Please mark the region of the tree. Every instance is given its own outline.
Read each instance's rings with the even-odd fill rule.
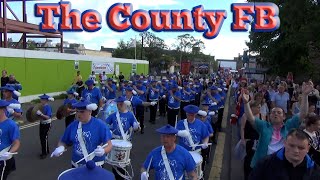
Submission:
[[[294,72],[296,76],[302,75],[308,72],[310,76],[313,76],[314,72],[318,71],[319,66],[311,65],[318,61],[310,57],[310,53],[320,48],[320,37],[319,33],[320,25],[320,8],[314,4],[312,0],[293,0],[289,1],[277,0],[270,0],[267,2],[272,2],[278,5],[280,13],[279,13],[281,24],[279,29],[273,32],[266,33],[250,32],[249,38],[251,42],[247,42],[247,46],[249,47],[250,51],[259,55],[259,63],[266,67],[270,68],[270,73],[285,76],[289,71]],[[249,2],[253,2],[253,0],[248,0]],[[313,45],[309,46],[311,42]]]

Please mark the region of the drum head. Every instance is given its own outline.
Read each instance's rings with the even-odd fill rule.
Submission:
[[[132,147],[132,143],[128,141],[122,140],[114,139],[112,140],[111,141],[113,146],[120,147],[128,148]]]
[[[193,158],[196,163],[197,164],[202,162],[203,160],[202,156],[200,154],[196,152],[190,152],[190,154],[191,154]]]
[[[57,120],[58,119],[60,120],[64,118],[64,105],[63,105],[59,107],[56,113]]]
[[[31,114],[32,110],[34,107],[33,106],[29,108],[26,112],[26,118],[28,122],[33,122],[36,120],[32,119]]]

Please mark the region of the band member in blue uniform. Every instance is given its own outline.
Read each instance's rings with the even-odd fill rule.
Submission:
[[[58,146],[55,150],[51,155],[51,157],[57,157],[63,154],[68,146],[73,146],[72,155],[72,167],[77,167],[85,165],[86,161],[93,160],[97,166],[101,166],[105,163],[106,154],[110,152],[112,148],[111,137],[110,129],[107,127],[103,121],[91,116],[92,112],[98,108],[96,104],[86,100],[82,100],[72,106],[76,109],[77,114],[76,115],[77,119],[68,126],[58,144]],[[89,154],[93,152],[92,156]]]
[[[157,84],[157,81],[153,80],[152,80],[150,85],[148,89],[148,92],[149,102],[153,102],[157,103],[155,105],[150,107],[150,118],[149,122],[152,122],[150,123],[155,124],[156,117],[157,111],[157,107],[159,98],[159,94],[160,88]]]
[[[7,180],[8,175],[12,172],[16,170],[15,160],[13,156],[14,155],[12,154],[17,152],[20,146],[20,135],[19,128],[15,122],[6,116],[7,112],[7,107],[8,107],[10,103],[6,101],[2,100],[0,100],[0,129],[1,133],[0,138],[1,143],[0,144],[0,166],[1,180]]]
[[[155,173],[155,177],[149,179],[161,180],[164,179],[180,179],[180,178],[184,179],[185,173],[186,171],[190,179],[197,180],[197,175],[195,172],[196,164],[193,158],[189,152],[185,149],[179,145],[175,143],[178,130],[173,127],[169,125],[163,127],[156,130],[161,136],[161,140],[162,146],[158,147],[151,151],[151,152],[147,157],[145,161],[141,170],[141,180],[148,180],[149,176],[149,172],[147,171],[154,169]]]
[[[178,134],[179,138],[179,145],[180,145],[185,148],[189,151],[199,151],[202,149],[200,148],[205,149],[208,147],[209,135],[208,129],[204,123],[198,119],[196,119],[196,116],[199,110],[200,109],[196,106],[192,105],[188,105],[183,109],[185,110],[187,115],[187,119],[181,120],[177,123],[177,129],[180,130]],[[201,146],[199,145],[202,144]]]
[[[9,76],[9,83],[8,81],[7,85],[12,87],[18,92],[22,90],[22,85],[18,82],[13,74]],[[13,94],[13,98],[17,100],[18,100],[18,98],[19,96],[15,94]]]
[[[141,116],[142,112],[144,115],[144,110],[143,112],[141,108],[140,107],[140,111],[138,114],[137,109],[138,107],[151,106],[153,106],[157,104],[154,102],[145,102],[141,100],[138,96],[133,96],[133,93],[137,94],[137,93],[132,87],[128,87],[126,90],[126,97],[125,95],[126,100],[130,101],[131,103],[132,109],[136,117],[140,124],[141,130],[141,134],[145,133],[144,132],[144,116],[143,114],[143,119]]]
[[[19,107],[11,108],[7,108],[7,116],[8,118],[13,120],[17,123],[23,123],[23,122],[16,120],[22,117],[22,112],[21,105],[19,101],[13,98],[13,95],[16,95],[18,98],[21,94],[15,90],[12,86],[5,86],[1,88],[1,92],[2,90],[4,100],[10,103],[11,104],[19,105]]]
[[[191,93],[190,87],[189,89],[188,84],[189,86],[188,82],[184,82],[183,84],[183,88],[179,91],[181,91],[181,96],[180,113],[181,119],[185,119],[186,117],[186,112],[184,111],[184,107],[190,104],[190,99],[191,101],[190,97]]]
[[[160,98],[159,101],[159,110],[160,116],[164,116],[165,118],[166,114],[167,98],[166,99],[168,90],[168,85],[166,81],[166,79],[163,79],[159,85],[160,86],[159,93]]]
[[[125,97],[119,97],[115,100],[117,103],[118,112],[111,114],[106,120],[107,125],[112,125],[111,130],[113,139],[117,139],[131,141],[132,139],[132,130],[136,131],[140,128],[139,124],[134,115],[131,111],[128,111],[127,106],[131,102],[127,101]],[[115,175],[116,179],[116,180],[120,180],[125,179],[116,172],[119,172],[125,175],[125,171],[123,169],[119,168],[118,167],[116,171],[113,166],[112,170]]]
[[[147,89],[145,85],[143,85],[143,81],[141,80],[140,80],[136,82],[137,84],[138,85],[133,85],[133,89],[137,92],[137,96],[144,102],[146,102],[147,101],[146,92]],[[144,112],[145,108],[144,106],[139,104],[139,105],[136,106],[136,117],[140,123],[141,127],[141,132],[143,135],[144,131]]]
[[[117,102],[117,106],[119,113],[114,113],[109,116],[106,120],[107,125],[108,124],[113,126],[111,128],[112,134],[113,132],[112,137],[115,139],[119,139],[131,141],[132,137],[131,135],[130,128],[133,128],[135,131],[139,129],[139,124],[134,115],[132,111],[128,111],[126,102],[127,103],[131,103],[125,99],[127,98],[123,97],[118,97],[115,101]]]
[[[98,107],[102,108],[103,104],[102,96],[101,92],[98,88],[94,86],[94,81],[90,79],[85,82],[85,83],[87,86],[87,88],[82,91],[82,93],[81,98],[85,99],[90,102],[93,103],[95,103]],[[99,108],[95,110],[94,110],[91,115],[95,118],[99,111]]]
[[[108,79],[107,83],[103,86],[104,91],[104,95],[107,100],[115,99],[116,98],[116,94],[117,88],[115,84],[114,85],[113,80],[112,78],[108,78]]]
[[[68,92],[67,90],[68,98],[64,100],[64,105],[69,105],[67,104],[71,105],[68,109],[67,110],[69,113],[69,115],[65,117],[65,127],[69,127],[67,126],[74,121],[75,117],[76,111],[75,109],[71,107],[72,105],[73,104],[77,103],[77,99],[76,101],[75,97],[78,96],[78,93],[72,90],[69,90]]]
[[[49,153],[49,148],[48,135],[51,128],[52,114],[52,108],[48,103],[48,101],[53,101],[55,100],[51,97],[45,94],[41,96],[39,96],[40,100],[41,105],[42,103],[43,109],[44,112],[43,112],[39,110],[36,112],[37,114],[40,118],[39,135],[40,135],[41,149],[42,152],[40,156],[40,159],[45,159]]]
[[[167,113],[168,123],[169,124],[172,126],[176,126],[175,125],[179,111],[180,107],[181,96],[181,92],[178,90],[178,86],[177,84],[173,84],[171,87],[171,90],[169,90],[168,95],[168,109]]]

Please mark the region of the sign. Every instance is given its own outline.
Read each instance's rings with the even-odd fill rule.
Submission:
[[[137,64],[132,64],[132,72],[136,73],[137,69]]]
[[[93,71],[97,74],[99,74],[105,72],[105,74],[113,74],[114,72],[114,63],[97,62],[96,62],[92,62],[92,71]]]
[[[77,60],[74,61],[74,66],[75,70],[79,70],[79,61]]]
[[[120,72],[119,67],[119,65],[116,65],[115,72],[116,72],[116,76],[119,76],[119,70]]]
[[[191,62],[182,62],[181,65],[181,74],[184,75],[189,75],[190,72]]]

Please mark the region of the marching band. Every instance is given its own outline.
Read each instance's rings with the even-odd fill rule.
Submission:
[[[142,167],[141,179],[168,179],[172,180],[179,179],[203,179],[204,168],[210,153],[210,146],[214,140],[216,132],[220,130],[227,88],[224,77],[213,77],[205,83],[205,79],[191,79],[179,80],[179,76],[172,75],[171,77],[164,77],[157,81],[152,77],[135,76],[133,81],[122,80],[117,88],[116,81],[109,77],[99,88],[97,82],[91,78],[85,81],[86,88],[79,95],[77,89],[71,89],[66,92],[68,96],[56,114],[60,119],[65,118],[65,131],[59,141],[57,148],[52,152],[51,157],[60,157],[68,147],[72,146],[71,166],[74,170],[64,172],[59,176],[60,180],[65,179],[75,172],[74,168],[82,168],[79,173],[91,168],[101,168],[106,163],[111,165],[115,180],[134,178],[129,172],[130,164],[130,151],[132,147],[132,139],[134,131],[144,134],[145,124],[145,106],[150,109],[149,123],[155,124],[158,110],[160,116],[167,117],[167,125],[157,130],[161,137],[162,146],[155,149],[149,154]],[[46,158],[49,152],[48,136],[53,115],[51,106],[48,102],[54,99],[44,93],[40,98],[41,105],[30,108],[27,113],[28,121],[40,120],[41,159]],[[15,118],[21,116],[21,106],[17,108],[6,108],[15,104],[20,105],[18,101],[13,99],[12,96],[16,90],[8,85],[2,88],[5,101],[0,101],[0,119],[6,119],[10,122]],[[12,132],[17,134],[13,137],[7,137],[8,148],[3,146],[2,150],[13,154],[19,149],[19,129],[16,129],[16,124],[10,123]],[[7,172],[1,180],[5,178],[13,168],[7,168],[2,164],[3,171]],[[4,162],[11,164],[9,160],[14,158],[6,158],[5,154],[0,156]],[[107,107],[114,105],[115,111],[107,112]],[[150,177],[149,173],[151,169],[155,169],[155,177]],[[209,84],[208,90],[203,89]],[[103,175],[109,173],[100,171]],[[3,116],[1,109],[5,109]],[[91,167],[93,161],[94,167]]]

